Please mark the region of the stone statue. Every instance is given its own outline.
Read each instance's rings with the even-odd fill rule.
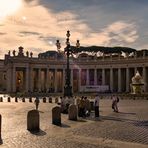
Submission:
[[[26,55],[28,58],[29,56],[29,52],[27,50]]]
[[[30,52],[30,56],[32,59],[33,54],[34,53]]]
[[[13,56],[15,56],[16,51],[14,49],[13,52]]]
[[[19,50],[18,56],[24,56],[23,49],[25,49],[21,46],[18,48]]]
[[[133,78],[132,76],[132,85],[131,83],[132,87],[131,86],[132,90],[131,89],[132,93],[137,94],[141,94],[143,90],[143,86],[144,84],[143,79],[139,73],[138,70]]]

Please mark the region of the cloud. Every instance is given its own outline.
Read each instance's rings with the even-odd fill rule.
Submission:
[[[25,49],[31,51],[32,49],[36,57],[39,52],[43,52],[49,50],[56,50],[55,42],[59,38],[63,49],[65,47],[66,31],[70,29],[71,33],[70,40],[71,44],[75,44],[77,39],[80,39],[81,46],[95,45],[112,46],[116,46],[117,44],[121,44],[126,43],[126,44],[135,42],[138,38],[137,31],[137,27],[135,23],[120,20],[110,23],[106,26],[103,27],[96,31],[92,28],[82,19],[81,19],[79,15],[68,10],[59,12],[55,12],[50,9],[48,9],[43,6],[38,4],[37,1],[32,0],[32,1],[27,0],[24,6],[19,12],[14,15],[7,17],[3,23],[4,25],[0,26],[0,32],[6,31],[5,35],[1,36],[1,42],[0,46],[5,54],[9,50],[17,49],[19,46],[23,46]],[[1,53],[1,59],[3,56]]]

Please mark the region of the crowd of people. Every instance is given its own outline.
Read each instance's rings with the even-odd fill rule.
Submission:
[[[91,107],[91,105],[89,99],[86,97],[82,96],[80,100],[80,98],[77,99],[76,104],[78,107],[78,116],[81,117],[85,117],[90,115]],[[97,93],[94,99],[94,102],[93,107],[94,105],[95,116],[96,118],[100,116],[99,111],[100,97]],[[111,97],[112,101],[112,105],[111,106],[114,112],[118,113],[119,112],[118,107],[119,97],[118,97],[114,95],[112,96]]]
[[[78,116],[81,117],[86,117],[90,116],[91,109],[91,105],[93,104],[91,104],[89,99],[85,96],[86,97],[82,96],[81,98],[77,98],[76,100],[76,104],[78,108]],[[68,108],[70,104],[74,104],[74,102],[68,102],[74,99],[64,98],[60,97],[61,101],[61,112],[66,113],[68,113]],[[100,115],[99,112],[100,97],[97,93],[94,99],[93,107],[94,107],[95,115],[96,119],[98,116],[98,119]],[[118,113],[119,112],[118,107],[119,97],[118,97],[114,95],[112,96],[111,97],[112,101],[112,105],[111,105],[114,112]],[[35,102],[34,101],[36,108],[37,111],[39,106],[40,101],[38,97],[36,97]]]

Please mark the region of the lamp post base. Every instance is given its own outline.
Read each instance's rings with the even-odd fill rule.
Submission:
[[[65,86],[64,89],[64,97],[67,96],[68,97],[72,97],[72,86]]]

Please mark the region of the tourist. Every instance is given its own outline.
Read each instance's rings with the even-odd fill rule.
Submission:
[[[37,96],[34,102],[36,106],[36,110],[38,110],[38,108],[40,101],[38,97]]]
[[[80,100],[79,107],[79,112],[78,116],[81,117],[85,117],[85,105],[84,96],[82,96]]]
[[[79,109],[80,105],[80,100],[79,96],[76,100],[76,104],[78,109],[78,116],[80,113],[80,107]]]
[[[84,97],[85,107],[85,116],[90,116],[91,107],[89,99],[86,97]]]
[[[115,112],[119,113],[117,112],[119,112],[118,109],[118,105],[117,105],[119,101],[119,97],[117,97],[113,96],[112,99],[112,108],[114,111]]]
[[[95,101],[94,100],[95,112],[95,117],[99,117],[99,99],[100,101],[98,94],[96,94]]]

